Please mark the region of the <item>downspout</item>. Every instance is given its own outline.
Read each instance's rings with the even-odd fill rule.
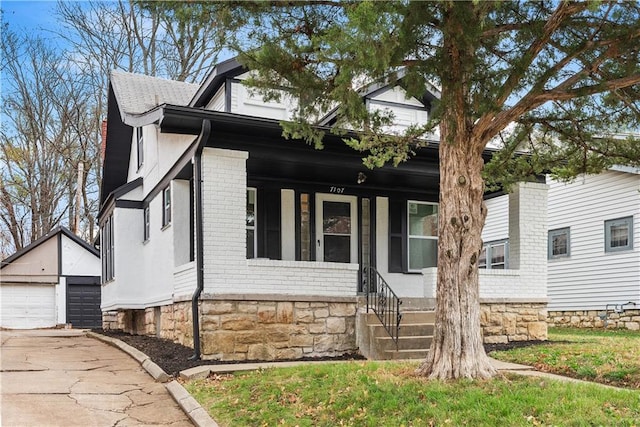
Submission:
[[[202,176],[202,152],[211,132],[211,125],[209,120],[203,120],[201,132],[198,138],[197,147],[194,155],[193,162],[195,205],[196,263],[196,274],[197,286],[192,298],[193,339],[194,347],[194,353],[189,360],[200,360],[201,356],[200,343],[199,309],[198,302],[204,287],[203,244],[203,229]]]

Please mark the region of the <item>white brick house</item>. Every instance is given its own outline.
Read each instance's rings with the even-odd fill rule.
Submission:
[[[282,138],[279,120],[288,119],[292,101],[265,102],[254,96],[241,84],[246,72],[235,60],[220,63],[201,86],[115,72],[111,76],[100,224],[103,265],[103,297],[104,327],[167,337],[202,350],[203,357],[219,359],[287,359],[357,351],[356,322],[363,266],[374,267],[401,298],[433,304],[437,232],[438,174],[437,140],[417,153],[413,159],[397,167],[387,166],[371,171],[363,166],[360,154],[347,147],[339,137],[325,136],[323,150]],[[531,272],[546,268],[546,260],[529,257],[546,244],[545,184],[522,184],[513,192],[512,259],[523,259],[516,270],[483,274],[482,295],[485,300],[485,333],[496,341],[547,337],[536,315],[520,323],[519,310],[546,312],[546,279]],[[397,114],[396,131],[428,117],[431,101],[439,94],[428,92],[420,99],[406,98],[400,85],[363,92],[363,101],[373,108],[389,108]],[[535,206],[536,215],[529,214],[530,206]],[[514,321],[503,322],[504,313]]]

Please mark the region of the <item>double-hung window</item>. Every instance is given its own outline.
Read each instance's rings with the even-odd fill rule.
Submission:
[[[508,241],[499,241],[495,242],[485,243],[478,261],[478,267],[482,269],[506,269],[508,265],[507,261],[508,257]]]
[[[102,270],[102,278],[105,283],[114,279],[115,275],[114,260],[114,232],[113,215],[111,214],[106,220],[102,228],[101,233]]]
[[[137,164],[137,168],[140,169],[143,164],[144,158],[144,153],[143,132],[143,128],[141,127],[137,127],[136,130],[136,142]]]
[[[247,188],[246,215],[246,243],[247,249],[246,254],[247,258],[255,258],[256,256],[257,239],[256,226],[257,202],[256,198],[257,192],[255,188]]]
[[[565,228],[550,230],[548,234],[548,258],[550,259],[561,258],[570,256],[570,228]]]
[[[163,190],[162,197],[163,208],[162,215],[162,226],[165,227],[171,223],[171,192],[170,185]]]
[[[143,222],[144,230],[143,241],[145,242],[149,240],[150,236],[150,210],[149,206],[146,206],[143,211]]]
[[[408,267],[409,271],[418,271],[424,268],[437,266],[438,221],[438,205],[434,203],[421,202],[415,201],[408,201],[408,210],[407,214],[408,220]]]
[[[621,218],[605,221],[605,252],[613,252],[633,249],[633,217],[629,217]]]

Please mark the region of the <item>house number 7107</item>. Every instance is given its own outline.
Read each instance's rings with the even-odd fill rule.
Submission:
[[[345,189],[344,187],[339,187],[331,186],[330,189],[330,193],[343,194]]]

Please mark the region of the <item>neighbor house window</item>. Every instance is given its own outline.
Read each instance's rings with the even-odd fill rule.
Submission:
[[[255,258],[256,256],[257,239],[256,226],[257,205],[256,200],[256,188],[251,188],[247,190],[246,215],[246,234],[247,250],[246,254],[247,258]]]
[[[611,252],[633,249],[633,217],[627,217],[623,218],[615,219],[605,221],[605,252]]]
[[[143,140],[143,128],[141,127],[137,127],[136,130],[136,140],[137,166],[139,170],[142,165],[143,165],[144,157],[144,152],[143,147],[144,149]]]
[[[548,258],[550,259],[566,257],[570,256],[570,228],[561,228],[563,229],[550,230],[548,234]]]
[[[414,201],[408,201],[408,266],[410,271],[418,271],[423,268],[431,267],[435,267],[437,263],[438,213],[438,205],[433,203],[420,202]]]
[[[148,205],[147,207],[145,207],[143,211],[144,231],[144,240],[145,242],[149,240],[150,236],[150,209]]]
[[[103,282],[107,282],[113,280],[115,276],[114,261],[114,238],[113,215],[110,215],[106,220],[102,227],[101,232],[102,272]]]
[[[507,269],[508,247],[508,241],[500,241],[496,242],[485,243],[478,261],[478,267],[484,269]]]
[[[171,221],[171,193],[170,186],[169,186],[163,190],[163,198],[162,225],[163,227],[168,225]]]

